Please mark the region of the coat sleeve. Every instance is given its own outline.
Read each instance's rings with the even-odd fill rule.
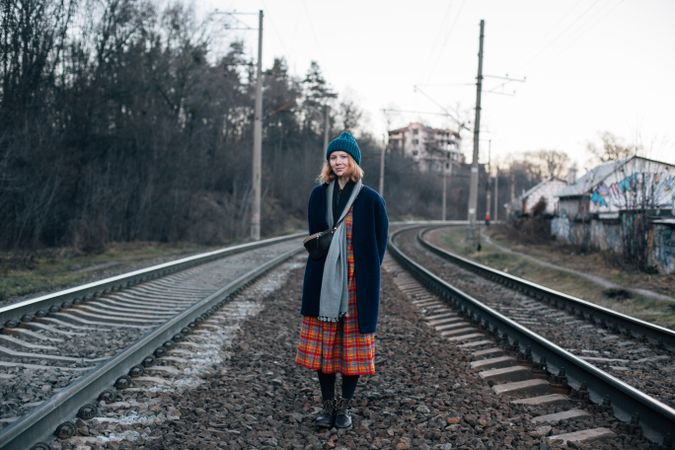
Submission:
[[[388,239],[388,227],[389,225],[385,201],[379,194],[375,203],[374,213],[376,240],[380,265],[381,265],[383,261]]]

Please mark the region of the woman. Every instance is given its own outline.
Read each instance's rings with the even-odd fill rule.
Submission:
[[[321,184],[313,189],[308,204],[309,233],[313,234],[337,226],[327,256],[317,260],[308,258],[304,278],[301,313],[303,317],[298,348],[295,360],[297,364],[317,371],[323,402],[323,411],[313,420],[316,426],[328,428],[349,428],[352,423],[349,407],[360,375],[371,375],[375,373],[374,360],[375,334],[378,315],[380,286],[380,266],[383,260],[387,241],[388,221],[384,200],[376,191],[362,184],[363,171],[359,166],[361,154],[358,144],[349,132],[343,132],[329,144],[326,150],[326,161],[319,177]],[[336,373],[342,373],[341,399],[335,399]]]

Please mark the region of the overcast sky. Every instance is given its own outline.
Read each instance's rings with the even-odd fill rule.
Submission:
[[[252,12],[262,9],[265,13],[263,59],[264,67],[270,67],[274,57],[285,57],[293,75],[304,75],[312,59],[317,61],[329,83],[342,95],[356,100],[368,115],[363,127],[379,137],[385,135],[386,123],[383,108],[434,113],[458,109],[462,118],[473,121],[480,19],[485,19],[484,63],[484,91],[494,90],[510,95],[483,92],[481,130],[481,162],[486,161],[489,146],[494,160],[503,160],[509,153],[542,149],[564,150],[583,168],[587,166],[587,142],[599,142],[599,133],[606,130],[624,139],[627,144],[638,143],[646,148],[645,156],[675,163],[675,118],[672,112],[675,101],[675,0],[418,0],[414,1],[354,0],[204,0],[195,3],[201,15],[209,10]],[[413,113],[389,113],[393,129],[413,121],[424,121],[431,125],[457,128],[454,121],[441,115]],[[256,54],[257,33],[250,31],[231,31],[231,36],[243,39],[251,56]],[[463,130],[463,150],[470,161],[473,133]],[[256,27],[257,16],[238,16],[243,21]],[[505,76],[526,81],[502,84]]]

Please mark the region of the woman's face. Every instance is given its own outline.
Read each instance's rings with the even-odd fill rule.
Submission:
[[[329,160],[330,166],[333,172],[339,177],[344,176],[347,172],[349,168],[349,162],[348,153],[343,151],[333,151],[329,156]]]

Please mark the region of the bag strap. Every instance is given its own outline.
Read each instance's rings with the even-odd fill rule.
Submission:
[[[335,230],[345,218],[349,210],[358,196],[363,186],[362,180],[359,179],[354,187],[349,200],[337,221],[330,229]],[[333,197],[334,183],[337,183],[337,179],[333,179],[328,185],[328,188],[326,197],[327,203],[326,212],[326,216],[327,222],[332,221],[332,208],[333,204],[332,199]]]

